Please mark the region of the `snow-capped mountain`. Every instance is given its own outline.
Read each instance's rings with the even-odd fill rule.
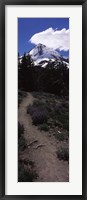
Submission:
[[[33,61],[35,66],[38,65],[40,65],[45,68],[50,61],[51,63],[57,61],[55,62],[60,63],[62,62],[68,66],[66,67],[69,67],[69,63],[64,60],[63,61],[63,56],[62,58],[58,51],[55,50],[44,45],[39,43],[39,44],[34,47],[36,48],[34,48],[29,52],[25,55],[28,56],[30,54],[31,57]],[[20,61],[21,63],[22,58],[21,56]]]
[[[58,61],[57,62],[59,63],[64,62],[64,65],[66,62],[67,68],[69,64],[67,62],[63,61],[63,59],[59,53],[59,52],[42,44],[39,43],[36,47],[29,52],[29,53],[31,56],[33,60],[35,65],[41,65],[42,67],[46,67],[46,66],[50,60],[50,62]]]
[[[58,59],[59,60],[61,59],[58,57],[60,57],[59,53],[51,48],[49,48],[46,46],[42,44],[38,44],[35,48],[30,51],[30,54],[33,60],[36,64],[39,64],[41,60],[42,61],[46,61]]]

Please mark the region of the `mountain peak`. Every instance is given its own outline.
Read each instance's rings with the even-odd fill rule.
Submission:
[[[38,49],[38,54],[40,55],[44,54],[43,53],[44,48],[46,48],[46,46],[40,43],[36,46],[36,49]]]
[[[67,60],[60,56],[60,53],[58,51],[48,47],[43,44],[40,43],[36,45],[31,51],[26,54],[27,55],[25,56],[30,55],[34,63],[34,65],[37,65],[35,66],[39,65],[43,67],[47,67],[46,66],[49,62],[54,63],[55,61],[59,64],[60,63],[64,63],[69,69],[69,62],[67,58]],[[19,58],[21,64],[22,57]]]
[[[30,55],[32,56],[33,60],[41,59],[45,58],[49,60],[50,59],[59,59],[60,55],[59,53],[51,48],[48,47],[43,44],[39,43],[40,44],[37,44],[35,48],[30,51]]]
[[[61,59],[63,60],[58,51],[55,50],[46,46],[43,44],[40,43],[36,45],[35,48],[32,49],[29,54],[30,54],[33,60],[35,65],[41,65],[42,63],[46,65],[49,61],[50,61],[54,62],[55,60],[59,62],[57,63],[61,63],[62,62]]]
[[[36,47],[42,46],[40,47],[45,47],[47,46],[41,43],[40,43],[38,44],[37,45]]]

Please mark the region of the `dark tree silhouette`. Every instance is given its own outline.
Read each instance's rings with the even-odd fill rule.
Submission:
[[[58,95],[67,96],[69,93],[69,70],[66,65],[62,60],[62,62],[58,62],[58,60],[56,60],[53,62],[50,60],[47,65],[46,68],[41,67],[41,65],[34,66],[33,60],[32,59],[30,55],[25,53],[22,59],[22,61],[20,65],[19,63],[18,74],[18,84],[19,88],[23,89],[26,91],[43,91],[53,93]]]

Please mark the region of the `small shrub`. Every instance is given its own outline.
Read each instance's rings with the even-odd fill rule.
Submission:
[[[69,122],[67,121],[63,124],[63,128],[69,131]]]
[[[40,130],[49,131],[49,127],[46,123],[42,123],[44,124],[41,124],[39,128]]]
[[[58,140],[60,141],[64,141],[66,138],[66,134],[64,133],[59,133],[55,135]]]
[[[26,143],[24,136],[24,129],[23,125],[21,125],[18,121],[18,149],[19,151],[23,151],[26,147],[27,146]]]
[[[24,132],[24,128],[23,125],[21,125],[18,121],[18,137],[19,139]]]
[[[38,97],[42,94],[39,92],[34,92],[33,90],[32,94],[34,98],[40,98]]]
[[[26,170],[24,167],[24,163],[19,161],[18,168],[18,182],[33,182],[37,177],[37,173],[33,170],[32,169]]]
[[[57,120],[58,121],[54,121],[54,125],[59,127],[59,128],[63,127],[62,123],[61,122]]]
[[[44,106],[44,102],[43,102],[39,100],[34,100],[33,105],[36,106]]]
[[[34,162],[28,159],[25,159],[21,162],[24,162],[25,165],[29,165],[28,164],[31,166],[34,166]]]
[[[70,149],[61,147],[57,152],[57,156],[60,160],[69,161],[69,150]]]
[[[28,113],[32,116],[32,120],[34,125],[41,124],[47,122],[48,116],[48,111],[47,111],[45,103],[38,101],[35,100],[33,105],[29,105],[27,108],[27,113]]]
[[[66,111],[65,113],[62,113],[59,117],[59,119],[62,124],[64,129],[69,130],[69,115]]]
[[[69,109],[69,103],[66,101],[62,103],[62,106],[67,109]]]
[[[25,139],[23,135],[21,135],[21,136],[18,140],[18,150],[20,151],[24,151],[27,146],[26,143]]]
[[[27,114],[30,114],[32,116],[34,112],[38,111],[37,110],[36,106],[32,105],[33,106],[29,105],[27,108]]]
[[[27,93],[25,91],[19,90],[18,91],[18,95],[22,97],[22,98],[27,96]]]
[[[60,114],[61,113],[63,108],[62,108],[61,104],[56,104],[58,105],[55,105],[54,109],[57,114]]]
[[[51,128],[54,124],[54,126],[57,126],[66,130],[69,130],[69,115],[68,106],[68,102],[58,98],[58,103],[55,99],[55,95],[54,97],[51,93],[51,96],[45,93],[42,93],[41,99],[40,101],[39,95],[40,97],[40,93],[35,93],[37,94],[37,98],[39,99],[35,100],[34,99],[33,105],[29,105],[27,108],[27,113],[31,115],[32,116],[33,124],[38,125],[38,124],[42,124],[47,122],[47,120],[52,119],[52,125],[51,127],[51,123],[50,126]],[[43,116],[43,115],[45,115],[45,120]],[[43,127],[40,128],[43,129]],[[42,96],[45,95],[44,97]],[[40,118],[41,116],[41,120]],[[57,99],[57,96],[56,97]]]
[[[45,103],[38,101],[35,100],[33,104],[34,105],[29,105],[27,108],[27,114],[30,114],[32,116],[34,112],[39,112],[40,111],[41,112],[45,111],[43,112],[47,112],[47,108]]]
[[[19,90],[18,91],[18,108],[21,103],[23,98],[27,96],[27,93],[23,91]]]
[[[32,116],[33,123],[34,125],[41,124],[47,122],[48,117],[46,112],[44,111],[36,111],[38,112],[34,112]]]
[[[34,165],[34,162],[30,160],[29,162],[29,166],[30,164],[33,168]]]

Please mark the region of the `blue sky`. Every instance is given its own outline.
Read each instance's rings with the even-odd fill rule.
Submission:
[[[52,31],[51,37],[54,32],[54,29],[56,32],[54,33],[57,33],[56,29],[57,30],[61,30],[65,28],[66,30],[69,29],[69,19],[67,18],[18,18],[18,49],[20,56],[24,54],[24,52],[29,52],[36,44],[36,43],[38,40],[39,34],[38,35],[38,36],[34,35],[37,33],[39,33],[41,32],[46,30],[50,30],[50,34]],[[69,54],[69,50],[67,48],[66,52],[65,50],[60,51],[61,55],[66,56],[70,55]],[[65,35],[66,35],[65,31],[61,31],[63,32],[62,36],[62,40],[63,40]],[[44,32],[43,36],[45,33],[45,39],[47,38],[46,36],[46,32]],[[52,40],[52,36],[51,38],[50,42]],[[65,47],[66,48],[67,44]],[[49,29],[50,28],[52,29]],[[56,40],[56,37],[55,38]],[[65,43],[64,44],[65,46]]]

